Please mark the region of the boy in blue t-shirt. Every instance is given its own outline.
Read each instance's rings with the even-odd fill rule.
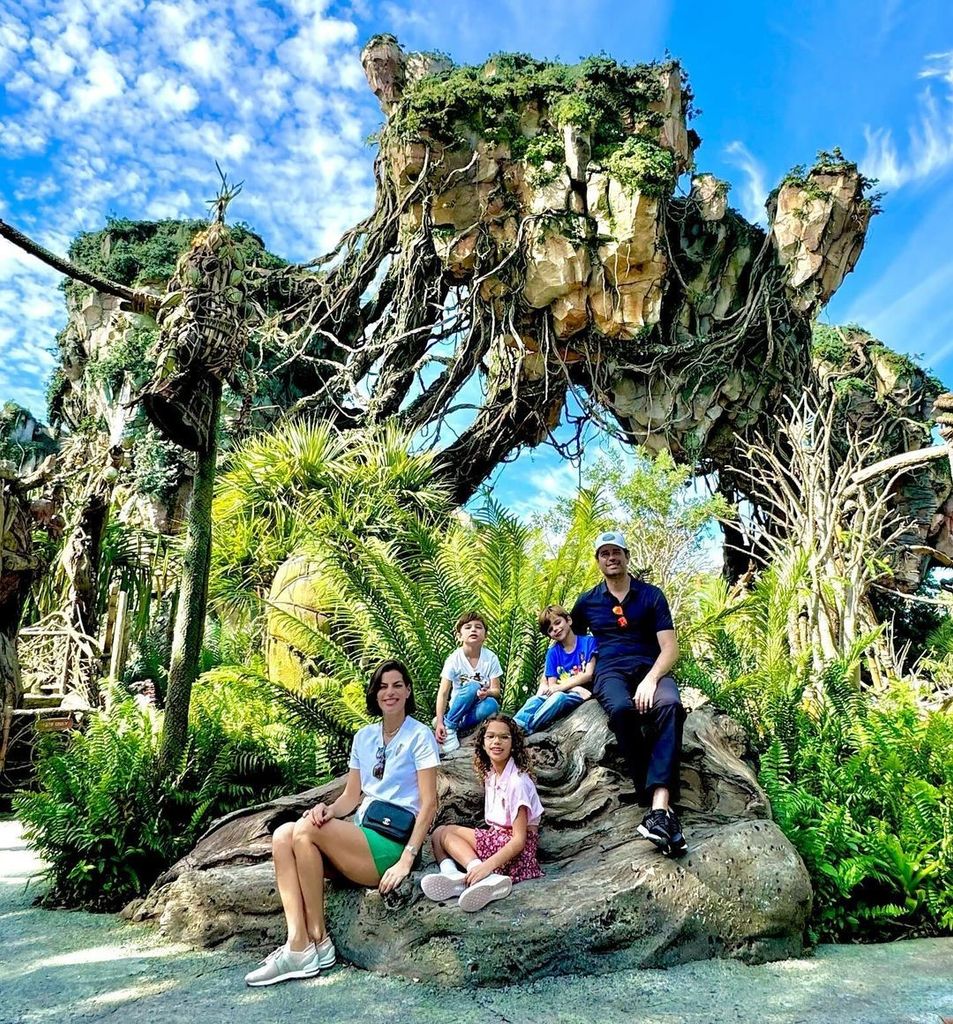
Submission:
[[[589,684],[594,674],[597,642],[593,636],[578,637],[572,630],[570,614],[561,606],[549,605],[540,613],[538,621],[541,633],[554,641],[547,652],[543,681],[534,697],[529,698],[514,719],[527,735],[541,731],[558,718],[568,713],[592,695],[584,684]]]

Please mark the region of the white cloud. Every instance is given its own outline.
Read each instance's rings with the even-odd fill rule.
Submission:
[[[196,72],[204,79],[215,77],[220,77],[228,70],[228,55],[226,46],[222,40],[214,41],[205,36],[188,40],[179,51],[179,57],[182,63]]]
[[[0,68],[5,94],[0,126],[0,179],[6,184],[0,203],[4,218],[60,253],[78,231],[100,229],[108,215],[134,218],[202,216],[219,186],[215,160],[245,189],[230,209],[235,220],[247,220],[276,252],[295,260],[319,255],[373,207],[373,154],[362,141],[379,123],[378,105],[364,83],[359,61],[358,27],[344,12],[320,0],[245,0],[229,5],[205,5],[185,0],[17,0],[15,17],[0,13]],[[0,396],[41,393],[49,359],[43,352],[64,322],[59,276],[5,245],[0,248]],[[41,354],[29,362],[22,353],[35,350]]]
[[[765,181],[765,171],[763,167],[741,141],[736,140],[727,145],[724,150],[725,158],[745,174],[746,179],[735,192],[740,196],[742,212],[747,219],[753,223],[767,224],[767,217],[764,205],[769,191]]]
[[[125,80],[114,59],[108,52],[98,49],[93,53],[88,65],[87,80],[75,88],[72,97],[78,114],[88,114],[96,107],[111,99],[121,96],[126,84]]]
[[[860,165],[865,175],[878,179],[879,185],[895,189],[907,184],[935,176],[953,166],[953,51],[929,55],[928,64],[919,74],[920,78],[937,81],[943,91],[938,98],[930,84],[917,98],[915,118],[907,132],[906,147],[898,146],[890,129],[865,127],[867,150]]]

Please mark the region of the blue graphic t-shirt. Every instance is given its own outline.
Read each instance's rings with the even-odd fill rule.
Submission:
[[[562,674],[575,675],[581,673],[585,668],[588,662],[598,650],[597,640],[591,636],[576,636],[576,647],[570,652],[566,652],[560,643],[553,644],[548,650],[545,665],[545,676],[560,678]]]

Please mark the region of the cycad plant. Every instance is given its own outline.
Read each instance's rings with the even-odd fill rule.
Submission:
[[[443,521],[451,511],[447,491],[434,477],[432,455],[410,451],[408,438],[390,424],[368,431],[341,432],[328,423],[309,419],[283,423],[271,432],[254,437],[227,456],[227,467],[218,480],[213,507],[215,530],[209,603],[214,612],[231,619],[255,617],[279,565],[302,544],[343,532],[389,538],[419,518],[425,523]]]
[[[547,603],[569,603],[596,571],[591,553],[592,517],[598,506],[585,494],[570,516],[567,541],[556,555],[548,552],[541,533],[489,501],[474,515],[458,515],[441,524],[411,520],[391,539],[345,532],[313,537],[305,549],[314,566],[312,598],[323,619],[315,626],[310,615],[275,606],[269,613],[283,636],[311,666],[311,681],[287,697],[287,704],[297,709],[299,720],[318,730],[352,729],[366,720],[359,694],[375,663],[394,656],[407,664],[415,686],[419,717],[430,719],[444,661],[458,643],[453,627],[462,611],[477,610],[485,616],[488,628],[487,645],[499,655],[504,675],[502,702],[505,711],[517,710],[540,677],[548,641],[537,631],[536,614]]]

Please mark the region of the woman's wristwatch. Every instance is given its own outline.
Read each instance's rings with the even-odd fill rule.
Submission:
[[[407,843],[404,848],[405,852],[409,852],[412,857],[416,857],[419,852],[419,847],[418,847],[412,843]]]

